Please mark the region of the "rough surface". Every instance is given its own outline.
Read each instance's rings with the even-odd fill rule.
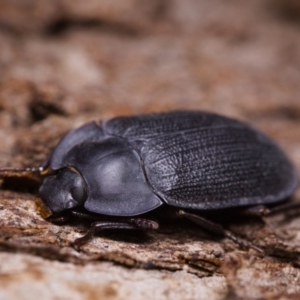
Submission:
[[[265,0],[244,1],[172,0],[150,1],[136,0],[116,1],[85,1],[84,5],[73,1],[3,0],[0,6],[0,166],[37,166],[44,160],[62,135],[70,129],[94,119],[107,119],[114,116],[179,109],[209,110],[247,121],[277,140],[300,171],[300,9],[297,1]],[[142,299],[299,299],[300,295],[300,208],[265,218],[237,218],[229,213],[215,218],[227,228],[265,249],[266,255],[262,256],[252,250],[240,249],[229,240],[212,237],[187,222],[162,221],[160,230],[146,235],[112,232],[97,237],[77,252],[69,244],[87,230],[88,223],[71,223],[65,226],[53,225],[43,220],[34,205],[35,187],[26,182],[10,181],[3,184],[0,195],[0,299],[29,299],[42,296],[46,299]],[[299,188],[293,200],[300,202]]]

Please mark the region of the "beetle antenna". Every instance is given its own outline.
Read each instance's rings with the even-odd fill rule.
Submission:
[[[41,181],[43,176],[45,176],[48,172],[46,168],[46,170],[42,167],[34,168],[36,167],[16,168],[12,168],[9,167],[5,168],[0,168],[0,178],[8,178],[13,177],[26,178],[37,181]]]

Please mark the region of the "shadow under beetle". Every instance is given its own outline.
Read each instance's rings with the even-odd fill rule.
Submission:
[[[25,177],[38,180],[42,183],[39,190],[40,204],[44,217],[52,221],[65,220],[70,216],[97,218],[86,235],[74,241],[74,246],[79,247],[93,237],[97,231],[109,229],[158,229],[158,222],[138,217],[163,205],[167,211],[172,206],[176,216],[186,218],[213,232],[230,238],[240,245],[262,251],[261,249],[239,238],[222,227],[198,215],[202,210],[214,210],[237,207],[246,207],[248,213],[261,215],[274,211],[265,205],[279,202],[291,196],[298,185],[298,176],[295,168],[276,144],[262,133],[242,122],[212,113],[183,111],[115,118],[107,121],[90,122],[75,130],[71,131],[63,137],[45,163],[40,168],[1,168],[0,177]],[[103,216],[110,217],[103,222]]]

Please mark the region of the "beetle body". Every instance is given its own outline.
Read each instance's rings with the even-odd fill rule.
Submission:
[[[104,122],[91,122],[71,131],[61,140],[45,163],[39,168],[12,169],[4,168],[0,170],[0,177],[26,177],[42,180],[39,192],[43,216],[49,218],[64,215],[83,216],[82,211],[88,214],[83,217],[94,217],[112,216],[111,221],[98,221],[92,224],[91,228],[85,236],[75,240],[74,246],[78,247],[87,242],[97,231],[105,229],[158,229],[158,223],[137,217],[165,205],[177,209],[176,216],[184,217],[211,231],[229,238],[242,246],[251,247],[258,251],[263,252],[260,248],[242,240],[220,226],[193,213],[202,210],[214,210],[235,207],[253,206],[252,213],[256,211],[255,207],[282,201],[292,195],[298,184],[298,176],[295,168],[279,147],[270,139],[262,133],[242,122],[215,114],[203,112],[172,112],[128,117],[118,117]]]
[[[188,209],[205,210],[274,203],[289,197],[297,187],[298,181],[296,170],[276,144],[263,134],[244,123],[216,114],[201,112],[172,112],[166,113],[128,117],[120,117],[104,122],[91,122],[67,134],[60,142],[44,166],[54,174],[46,177],[40,189],[40,196],[51,211],[56,213],[81,205],[88,211],[100,214],[116,216],[136,216],[155,209],[163,204]],[[83,188],[82,198],[78,201],[72,198],[70,191],[76,184],[71,181],[66,183],[71,173]],[[59,176],[62,172],[66,172],[64,177]]]

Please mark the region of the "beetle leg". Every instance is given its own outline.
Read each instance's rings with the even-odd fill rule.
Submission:
[[[249,216],[264,216],[270,214],[270,210],[267,206],[263,205],[256,205],[258,206],[249,207],[245,209],[242,210],[242,213]]]
[[[138,228],[145,229],[157,229],[159,228],[159,224],[156,222],[148,219],[136,218],[130,218],[132,219],[127,219],[121,220],[125,222],[123,223],[128,223],[136,225]],[[70,213],[73,217],[85,219],[94,220],[99,220],[99,216],[97,215],[91,215],[90,213],[80,212],[82,211],[77,211],[73,210],[75,211],[70,211]]]
[[[68,221],[73,218],[78,218],[90,220],[96,221],[94,220],[99,220],[99,216],[92,215],[87,213],[76,211],[69,211],[65,214],[60,216],[51,216],[46,218],[47,221],[51,221],[50,222],[59,224],[64,223]]]
[[[242,247],[251,248],[261,253],[265,252],[260,248],[256,246],[251,244],[251,243],[240,238],[236,236],[231,232],[227,230],[225,230],[222,226],[204,218],[198,215],[193,214],[186,212],[182,210],[179,210],[177,214],[180,216],[184,217],[206,229],[212,232],[230,239]]]
[[[155,230],[159,228],[159,224],[156,222],[152,220],[147,219],[135,218],[131,218],[133,219],[129,219],[129,221],[130,223],[135,225],[137,228],[142,229],[153,229]]]
[[[266,216],[268,215],[277,213],[293,209],[300,209],[300,202],[290,202],[292,203],[287,203],[270,208],[264,205],[260,205],[252,207],[247,208],[242,212],[245,214],[253,216]]]
[[[61,224],[65,223],[70,220],[71,216],[68,214],[64,215],[55,217],[51,216],[46,219],[48,221],[55,224]]]
[[[95,221],[99,219],[99,217],[100,216],[92,215],[88,213],[77,211],[73,210],[75,211],[70,211],[71,215],[76,218],[86,219],[90,220],[94,220]]]
[[[100,231],[109,229],[132,230],[156,229],[158,229],[158,225],[159,224],[154,221],[145,219],[130,219],[127,221],[121,222],[101,221],[92,223],[90,228],[88,232],[83,237],[79,238],[76,239],[73,243],[74,248],[77,249],[81,249],[79,248],[93,238],[96,233]]]

